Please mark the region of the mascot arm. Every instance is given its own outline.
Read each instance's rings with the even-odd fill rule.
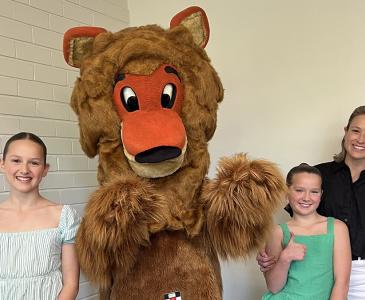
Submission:
[[[166,221],[165,215],[167,210],[165,207],[165,202],[160,196],[156,194],[148,183],[136,177],[130,176],[110,183],[101,187],[93,193],[86,208],[85,215],[78,231],[76,245],[80,262],[80,266],[83,271],[92,282],[99,284],[101,288],[106,290],[111,286],[112,280],[112,273],[114,269],[124,272],[126,276],[129,270],[133,267],[138,249],[149,244],[149,234],[156,229],[157,223],[161,227]]]
[[[264,241],[272,223],[272,214],[282,201],[286,187],[285,183],[277,167],[272,163],[262,160],[249,161],[246,156],[240,153],[232,158],[224,158],[219,162],[216,179],[208,180],[204,185],[202,197],[206,206],[207,224],[209,235],[214,247],[222,258],[233,258],[244,257],[252,251],[261,246]]]

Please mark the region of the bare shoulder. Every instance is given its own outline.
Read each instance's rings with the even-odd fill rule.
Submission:
[[[270,234],[268,239],[269,241],[272,240],[278,240],[276,239],[281,238],[282,240],[283,234],[281,228],[279,225],[275,224],[275,226],[274,224],[270,232]]]
[[[273,229],[273,236],[277,237],[275,238],[282,237],[283,237],[283,233],[281,228],[280,225],[278,225],[276,224]]]
[[[343,232],[347,233],[348,232],[348,228],[346,224],[342,221],[338,219],[335,219],[334,222],[334,229],[336,232],[340,231],[338,232]]]
[[[0,202],[0,219],[4,219],[4,214],[5,216],[8,210],[9,210],[7,205],[6,202],[2,201],[4,202]]]
[[[335,219],[334,226],[334,230],[335,242],[341,243],[345,242],[349,240],[349,233],[347,225],[342,221],[337,219]]]
[[[0,209],[8,209],[9,207],[9,200],[7,199],[5,200],[0,202]]]
[[[63,205],[64,204],[60,204],[50,200],[43,198],[41,204],[43,205],[41,206],[48,207],[54,209],[62,209]]]
[[[56,203],[46,199],[44,199],[42,205],[44,212],[48,214],[53,219],[57,221],[59,220],[62,210],[64,206],[63,204]]]

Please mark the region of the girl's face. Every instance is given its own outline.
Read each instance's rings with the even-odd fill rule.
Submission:
[[[5,160],[1,160],[0,166],[6,177],[12,191],[15,191],[23,193],[30,193],[39,189],[39,185],[43,177],[47,175],[49,165],[44,163],[44,156],[42,148],[40,145],[30,140],[18,140],[13,142],[9,145]]]
[[[351,159],[356,160],[358,159],[365,160],[365,115],[357,115],[351,122],[348,129],[345,128],[344,147],[346,151],[346,159]]]
[[[319,175],[304,172],[295,174],[292,179],[292,183],[289,187],[288,193],[288,197],[289,203],[294,213],[301,215],[308,215],[316,211],[320,202],[321,197],[322,193],[321,185],[322,181]]]

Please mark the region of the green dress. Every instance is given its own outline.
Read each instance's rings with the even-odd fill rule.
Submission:
[[[262,300],[329,300],[334,282],[333,265],[334,226],[334,218],[328,216],[327,221],[327,233],[325,234],[306,236],[296,235],[293,241],[306,245],[307,250],[304,260],[300,261],[293,261],[290,266],[286,283],[282,290],[275,294],[268,292],[262,296]],[[287,224],[280,224],[283,234],[285,248],[288,243],[290,238],[290,232]]]

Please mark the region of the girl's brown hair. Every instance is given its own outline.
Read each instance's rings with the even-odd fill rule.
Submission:
[[[286,183],[289,188],[292,184],[294,175],[301,173],[306,173],[318,175],[321,179],[322,181],[322,176],[320,171],[315,167],[308,165],[310,164],[305,163],[301,163],[301,164],[292,168],[288,173],[286,179]]]
[[[5,160],[8,150],[9,147],[12,142],[19,140],[29,140],[41,146],[41,147],[43,151],[44,163],[46,164],[47,149],[46,146],[42,140],[36,135],[32,133],[28,132],[21,132],[12,136],[6,143],[4,147],[3,154],[3,160]]]

